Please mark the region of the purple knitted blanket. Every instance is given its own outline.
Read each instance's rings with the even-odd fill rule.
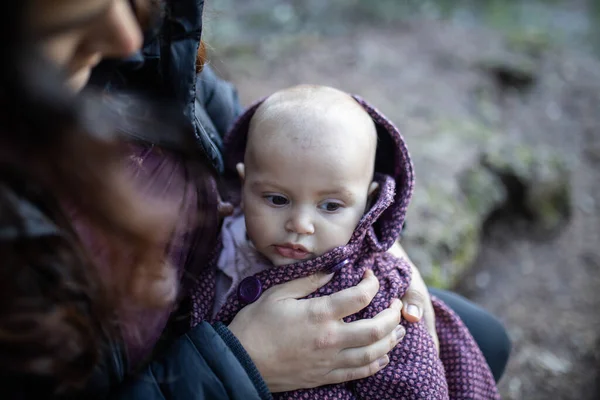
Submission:
[[[340,265],[344,265],[329,283],[309,297],[328,295],[358,284],[367,269],[372,269],[380,282],[380,290],[369,306],[360,312],[347,318],[346,322],[372,317],[389,306],[392,300],[405,294],[410,281],[410,266],[404,261],[386,253],[400,234],[414,185],[413,167],[404,141],[398,129],[380,113],[356,95],[357,100],[376,122],[379,140],[376,168],[380,189],[377,201],[359,223],[349,243],[314,259],[262,271],[254,276],[261,284],[263,289]],[[495,399],[499,396],[492,374],[479,348],[463,323],[443,302],[433,298],[437,331],[440,342],[440,355],[436,353],[433,341],[422,323],[412,324],[402,322],[407,331],[405,337],[390,354],[390,363],[381,371],[369,378],[311,389],[275,394],[276,399]],[[193,324],[210,319],[214,300],[216,268],[208,268],[199,276],[198,285],[193,294]],[[243,160],[249,121],[260,102],[246,110],[225,139],[227,168],[234,172],[236,163]],[[246,303],[233,294],[218,313],[215,319],[228,324]]]

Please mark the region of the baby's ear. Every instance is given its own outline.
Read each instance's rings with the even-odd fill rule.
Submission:
[[[379,183],[377,182],[372,182],[369,187],[368,194],[369,197],[372,196],[379,187]]]
[[[379,188],[379,184],[376,182],[372,182],[369,187],[368,191],[368,195],[366,207],[365,212],[367,212],[373,205],[375,198],[375,194],[378,188]]]
[[[239,163],[237,164],[236,165],[236,169],[240,178],[243,183],[245,179],[245,167],[244,163]]]
[[[237,164],[236,165],[236,169],[240,178],[242,185],[244,184],[245,176],[245,167],[244,163],[239,163]],[[244,200],[243,191],[242,189],[242,194],[241,196],[240,207],[243,212],[244,209]]]

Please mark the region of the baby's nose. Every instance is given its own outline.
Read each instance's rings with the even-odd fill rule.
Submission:
[[[314,234],[315,230],[314,225],[310,217],[309,213],[303,212],[298,212],[291,217],[286,224],[286,230],[293,233],[302,234]]]

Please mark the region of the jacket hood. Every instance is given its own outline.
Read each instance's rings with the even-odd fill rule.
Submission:
[[[348,244],[332,251],[335,259],[335,253],[339,253],[341,259],[350,252],[354,252],[366,245],[374,252],[383,252],[389,249],[401,233],[408,205],[413,192],[414,182],[413,167],[405,141],[397,127],[380,112],[360,97],[352,96],[372,118],[376,127],[378,139],[375,168],[375,178],[380,184],[378,196],[368,212],[362,217]],[[250,122],[255,112],[265,99],[262,99],[251,106],[242,114],[224,139],[226,176],[227,180],[237,179],[236,164],[243,161],[247,140],[248,131]],[[236,195],[232,200],[236,204]]]
[[[92,72],[89,85],[113,96],[128,93],[135,93],[144,97],[158,100],[183,113],[189,126],[193,129],[193,138],[211,165],[220,173],[223,169],[218,137],[215,133],[211,121],[196,97],[199,83],[197,68],[197,58],[203,27],[202,21],[204,0],[164,0],[156,3],[160,6],[151,31],[145,32],[144,45],[140,51],[126,59],[102,61]],[[119,101],[120,114],[135,116],[139,113],[138,104]],[[143,137],[145,141],[161,145],[170,141],[169,135],[161,135],[158,143],[151,138]],[[183,147],[177,143],[178,148]]]

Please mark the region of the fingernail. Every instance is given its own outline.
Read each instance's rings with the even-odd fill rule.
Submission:
[[[394,332],[396,339],[397,343],[398,342],[404,338],[406,332],[404,327],[402,325],[398,325],[395,329]]]
[[[408,314],[417,318],[420,318],[420,308],[415,305],[411,304],[407,306],[407,312]]]
[[[378,359],[378,364],[381,369],[389,363],[389,357],[386,355]]]

